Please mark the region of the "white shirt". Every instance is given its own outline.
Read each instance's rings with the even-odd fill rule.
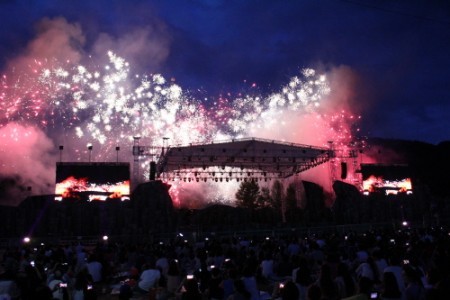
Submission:
[[[156,286],[159,280],[161,275],[159,270],[155,269],[148,269],[144,271],[143,271],[140,277],[140,281],[139,281],[138,285],[142,290],[149,291],[150,289],[151,288]]]
[[[92,261],[87,264],[88,271],[92,277],[93,281],[96,282],[100,282],[102,279],[102,266],[100,262],[96,261]]]
[[[273,260],[269,259],[267,260],[263,260],[261,263],[261,270],[262,276],[264,276],[266,278],[270,278],[273,274]]]

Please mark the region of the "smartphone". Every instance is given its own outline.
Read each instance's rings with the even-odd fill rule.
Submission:
[[[370,297],[370,299],[378,299],[378,292],[371,292]]]
[[[92,290],[93,286],[91,285],[87,285],[87,290]]]
[[[67,288],[67,283],[62,283],[62,281],[59,285],[60,288]]]
[[[194,277],[194,275],[189,274],[189,276],[188,274],[186,278],[189,280],[189,279],[193,279]]]
[[[279,286],[280,289],[284,288],[284,283],[280,283]]]

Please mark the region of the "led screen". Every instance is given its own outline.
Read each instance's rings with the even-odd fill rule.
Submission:
[[[129,163],[61,163],[57,163],[56,174],[55,200],[72,199],[77,199],[91,201],[96,200],[105,201],[109,199],[114,199],[129,200],[130,192],[130,167]]]
[[[374,192],[381,192],[387,195],[396,195],[400,193],[412,194],[411,172],[407,165],[381,165],[377,164],[367,165],[362,164],[361,169],[363,177],[363,192],[367,195]]]

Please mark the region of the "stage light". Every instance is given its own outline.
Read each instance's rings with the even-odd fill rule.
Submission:
[[[88,143],[87,146],[88,152],[89,150],[89,162],[91,162],[91,154],[93,147],[94,146],[90,143]]]
[[[62,152],[64,148],[64,146],[62,145],[59,146],[60,156],[60,162],[62,162]]]
[[[116,162],[120,161],[119,160],[119,155],[120,147],[119,146],[115,146],[117,147],[115,148],[117,156],[116,157]]]

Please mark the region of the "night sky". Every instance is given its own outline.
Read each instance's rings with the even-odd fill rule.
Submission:
[[[268,93],[277,89],[303,68],[309,67],[326,72],[334,68],[346,67],[354,74],[352,106],[362,116],[361,135],[424,141],[435,144],[449,139],[450,117],[450,3],[443,1],[372,1],[364,0],[344,1],[334,0],[312,1],[175,0],[155,1],[122,0],[70,1],[26,1],[2,0],[0,4],[0,67],[4,70],[16,56],[22,56],[39,30],[36,25],[44,19],[64,18],[69,24],[78,24],[84,41],[77,46],[80,52],[87,54],[105,51],[107,46],[126,58],[143,72],[163,74],[167,78],[174,78],[182,88],[213,99],[223,94],[237,94],[254,83],[259,92]]]

